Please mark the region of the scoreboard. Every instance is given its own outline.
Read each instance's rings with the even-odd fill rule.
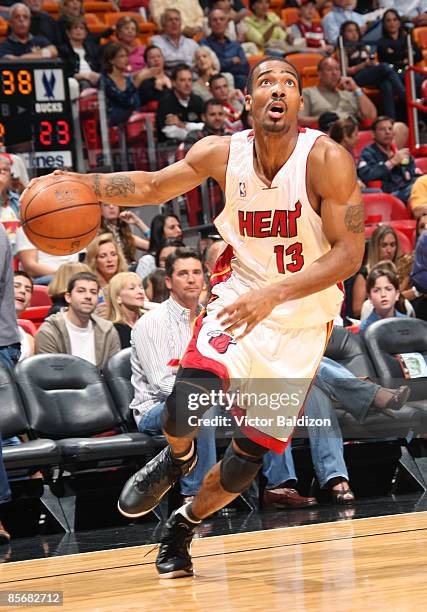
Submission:
[[[32,157],[32,165],[41,170],[62,167],[73,167],[75,163],[75,148],[71,105],[67,80],[60,62],[35,60],[22,62],[2,60],[0,68],[0,144],[5,146],[12,152],[29,152]]]

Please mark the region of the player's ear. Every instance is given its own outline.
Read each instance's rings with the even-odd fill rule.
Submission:
[[[244,103],[245,109],[247,112],[251,112],[252,108],[252,97],[248,94],[246,94],[244,99]]]
[[[302,95],[300,97],[299,112],[301,113],[304,109],[304,99]]]

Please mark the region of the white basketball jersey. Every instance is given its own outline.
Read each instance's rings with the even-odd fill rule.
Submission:
[[[252,131],[243,131],[232,136],[226,174],[226,201],[224,209],[216,219],[215,224],[224,240],[232,246],[234,253],[231,263],[232,273],[226,284],[235,287],[239,294],[281,281],[289,274],[297,274],[330,250],[330,245],[323,232],[321,217],[314,211],[308,199],[306,188],[307,158],[316,140],[324,134],[316,130],[307,129],[300,132],[296,146],[290,157],[278,172],[268,188],[255,173],[253,149],[254,140]],[[287,328],[305,328],[333,320],[339,312],[343,296],[342,290],[335,285],[324,290],[301,299],[287,302],[278,306],[272,312],[268,320],[280,323]],[[220,288],[214,287],[213,293],[219,293]]]

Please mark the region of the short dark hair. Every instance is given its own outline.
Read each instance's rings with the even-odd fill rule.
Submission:
[[[399,281],[396,273],[389,267],[385,267],[375,266],[368,275],[366,282],[366,289],[368,296],[372,289],[373,289],[378,278],[382,276],[386,276],[389,281],[394,287],[399,292]]]
[[[216,73],[216,74],[210,76],[208,81],[209,83],[209,87],[211,87],[213,83],[217,81],[218,80],[223,79],[227,80],[224,74],[220,73]],[[227,82],[228,84],[228,81]]]
[[[67,287],[67,293],[71,293],[75,286],[77,282],[82,280],[95,282],[99,290],[99,286],[100,288],[99,282],[96,276],[90,272],[79,272],[72,276],[69,281]]]
[[[163,54],[161,50],[158,46],[154,45],[148,45],[145,49],[143,54],[144,60],[147,64],[147,61],[148,55],[151,50],[156,49],[158,50]]]
[[[375,131],[378,124],[384,121],[389,121],[393,124],[395,123],[394,119],[388,116],[384,115],[380,115],[380,116],[376,118],[373,122],[371,126],[371,130],[374,131]]]
[[[199,252],[192,248],[187,247],[183,248],[178,248],[175,252],[170,254],[166,259],[165,266],[165,272],[167,277],[172,277],[175,262],[180,259],[188,259],[192,258],[198,260],[202,265],[202,258]]]
[[[209,107],[214,106],[220,106],[221,108],[223,107],[222,103],[218,100],[214,98],[210,98],[212,99],[209,99],[204,102],[202,114],[206,114],[208,111]]]
[[[19,271],[19,270],[14,272],[14,278],[20,276],[26,278],[31,284],[31,292],[33,292],[34,283],[33,280],[29,274],[28,274],[24,271]]]
[[[265,56],[253,65],[249,73],[246,84],[246,92],[251,95],[253,87],[253,79],[254,73],[257,68],[264,63],[268,61],[278,61],[283,63],[291,67],[295,72],[297,79],[300,94],[302,91],[302,87],[301,78],[295,66],[290,62],[284,58],[269,56]]]
[[[174,67],[171,74],[171,78],[174,82],[177,79],[179,72],[183,71],[187,71],[191,73],[192,75],[192,70],[187,64],[183,63],[181,63]]]
[[[173,238],[168,238],[170,239],[165,239],[156,251],[155,256],[155,263],[157,268],[161,267],[160,266],[159,264],[160,262],[160,254],[163,249],[168,247],[185,248],[185,245],[182,240],[180,240]]]
[[[339,33],[344,39],[344,33],[346,29],[349,25],[354,25],[356,28],[359,36],[359,40],[360,40],[362,36],[361,32],[360,27],[357,22],[350,20],[343,22],[340,27]]]

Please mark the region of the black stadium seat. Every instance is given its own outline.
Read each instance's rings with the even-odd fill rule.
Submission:
[[[134,392],[131,380],[132,373],[130,360],[131,352],[131,348],[127,348],[122,350],[112,357],[110,359],[103,370],[103,374],[115,403],[116,408],[118,409],[129,430],[136,430],[136,425],[132,413],[128,408],[134,396]]]

